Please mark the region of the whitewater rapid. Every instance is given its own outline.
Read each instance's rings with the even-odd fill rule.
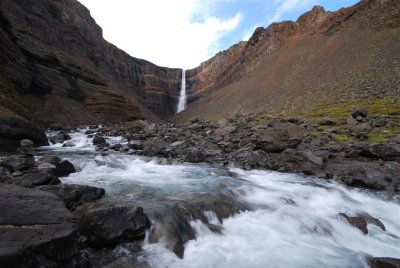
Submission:
[[[62,179],[63,183],[75,183],[103,187],[106,191],[106,198],[128,201],[146,208],[151,204],[160,203],[165,204],[182,200],[187,201],[206,195],[231,195],[240,203],[246,204],[250,208],[220,222],[213,211],[204,211],[210,222],[223,228],[221,233],[212,232],[200,219],[189,222],[196,232],[196,238],[189,241],[184,245],[184,257],[180,258],[168,248],[162,239],[156,243],[152,243],[147,239],[140,254],[130,252],[128,247],[121,246],[117,248],[119,259],[115,262],[120,267],[128,267],[132,257],[151,267],[319,267],[367,267],[366,260],[367,256],[400,258],[400,206],[398,198],[388,198],[385,194],[358,189],[352,189],[337,183],[312,177],[257,170],[249,171],[238,169],[229,169],[202,164],[162,165],[159,160],[113,153],[108,155],[73,153],[69,152],[63,156],[78,166],[78,172]],[[359,213],[367,213],[383,222],[386,228],[386,232],[374,225],[368,224],[369,233],[365,235],[359,230],[345,222],[338,213],[345,213],[351,217]],[[81,140],[82,147],[92,148],[82,135],[75,134],[74,140]],[[53,147],[50,151],[56,149],[55,153],[62,156],[63,148]]]

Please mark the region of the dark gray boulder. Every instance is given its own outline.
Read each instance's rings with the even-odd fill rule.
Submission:
[[[143,212],[143,208],[121,203],[98,203],[94,204],[85,204],[77,209],[75,213],[81,233],[87,237],[89,245],[97,248],[107,246],[112,246],[122,242],[128,242],[144,238],[146,230],[150,227],[150,222],[148,218]]]
[[[56,167],[54,170],[54,175],[58,176],[59,177],[67,176],[72,173],[75,173],[76,171],[75,167],[74,166],[70,161],[66,160],[62,160],[55,165]]]
[[[301,143],[304,138],[304,133],[302,128],[295,124],[287,123],[288,124],[283,124],[267,129],[262,136],[258,139],[256,143],[257,147],[263,150],[268,153],[279,153],[283,151],[288,148],[294,148]]]
[[[107,143],[105,138],[100,136],[96,136],[92,139],[94,140],[92,141],[94,145],[103,145]]]
[[[52,185],[40,186],[36,188],[38,189],[54,193],[61,198],[64,202],[67,208],[71,210],[75,210],[79,206],[85,203],[91,202],[99,199],[103,197],[105,193],[105,189],[89,186],[70,184],[60,184],[58,185]]]
[[[48,163],[54,166],[53,171],[54,175],[60,177],[67,176],[72,173],[73,173],[77,172],[74,166],[70,161],[66,160],[61,160],[59,157],[55,156],[48,155],[41,157],[39,160],[39,165],[41,162]]]
[[[368,264],[369,264],[371,268],[400,268],[400,259],[390,258],[369,258],[368,260]]]
[[[363,156],[373,158],[379,158],[385,160],[392,160],[396,158],[396,157],[400,157],[400,152],[395,146],[395,145],[387,143],[374,143],[376,144],[371,144],[366,146],[361,150],[360,155]]]
[[[368,115],[368,111],[364,109],[355,109],[357,110],[353,110],[351,115],[352,115],[353,118],[362,117],[362,118],[366,118]]]
[[[0,184],[0,207],[8,209],[2,209],[0,216],[0,267],[56,267],[57,263],[67,261],[73,258],[77,252],[77,240],[76,238],[77,226],[74,222],[73,216],[65,207],[64,203],[55,195],[47,192],[34,189],[29,189],[17,186]]]
[[[400,179],[398,175],[400,172],[400,164],[396,162],[386,162],[382,164],[375,162],[346,161],[345,161],[344,162],[334,163],[328,163],[325,169],[328,178],[332,178],[353,187],[365,188],[375,190],[384,190],[394,192],[400,184]]]

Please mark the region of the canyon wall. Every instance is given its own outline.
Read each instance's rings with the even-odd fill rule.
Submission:
[[[118,121],[142,117],[153,119],[163,118],[174,114],[181,83],[181,70],[160,67],[147,61],[134,58],[103,39],[102,30],[96,23],[86,8],[76,0],[0,0],[0,106],[4,109],[10,110],[27,119],[43,124],[60,123],[70,123],[79,124],[106,121]]]
[[[333,12],[327,12],[321,7],[317,6],[294,22],[288,21],[272,24],[266,28],[258,28],[247,42],[241,42],[203,63],[198,67],[188,71],[189,110],[177,116],[177,120],[188,120],[195,117],[202,117],[208,119],[215,119],[240,113],[257,113],[305,115],[316,115],[327,109],[334,110],[333,106],[340,105],[350,108],[354,106],[377,107],[391,107],[400,111],[400,72],[400,1],[374,0],[363,0],[353,6]]]

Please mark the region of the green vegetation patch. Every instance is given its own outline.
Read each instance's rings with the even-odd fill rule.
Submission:
[[[338,134],[334,133],[333,132],[332,137],[340,141],[345,142],[349,140],[349,137],[343,134]]]

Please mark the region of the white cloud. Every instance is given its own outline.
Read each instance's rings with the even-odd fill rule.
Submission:
[[[310,4],[315,4],[318,2],[315,0],[274,0],[274,1],[278,6],[276,10],[273,15],[268,18],[265,22],[268,25],[281,19],[284,14],[290,11],[297,9],[301,9],[305,7],[312,5]]]
[[[193,68],[211,56],[218,50],[218,41],[224,36],[238,27],[243,18],[240,12],[233,17],[226,19],[210,16],[207,9],[211,0],[145,0],[112,0],[78,0],[88,8],[96,21],[102,27],[105,39],[123,49],[132,56],[145,59],[162,66],[182,68]]]
[[[318,4],[319,0],[272,0],[270,4],[270,14],[267,15],[264,20],[260,21],[244,31],[243,32],[242,40],[247,41],[252,35],[257,27],[266,27],[275,22],[280,22],[285,15],[290,12],[298,10],[308,10],[310,6]]]

